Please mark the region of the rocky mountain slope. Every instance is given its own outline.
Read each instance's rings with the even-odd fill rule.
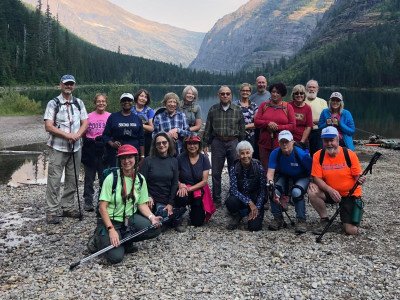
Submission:
[[[186,66],[195,58],[205,33],[193,32],[167,25],[149,21],[138,16],[134,15],[111,3],[105,0],[78,1],[72,0],[48,0],[51,12],[53,16],[57,15],[61,24],[82,38],[102,48],[113,51],[118,51],[119,46],[121,53],[167,62],[169,62]],[[36,0],[21,0],[25,3],[36,6],[38,1]],[[46,8],[46,1],[42,1],[44,11]]]
[[[327,9],[333,4],[334,0],[287,0],[283,1],[277,0],[251,0],[236,11],[224,17],[217,22],[211,31],[207,33],[200,48],[198,56],[190,65],[191,68],[219,72],[235,72],[244,68],[248,70],[257,67],[261,67],[263,62],[268,61],[279,60],[282,56],[290,57],[303,47],[317,23]]]

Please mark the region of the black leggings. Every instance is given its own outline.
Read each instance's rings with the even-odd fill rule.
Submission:
[[[189,217],[192,225],[198,227],[203,225],[205,221],[205,217],[206,215],[203,207],[202,198],[194,198],[192,192],[190,192],[188,196],[184,197],[179,197],[178,195],[175,199],[175,206],[178,207],[183,207],[189,205],[190,207]]]

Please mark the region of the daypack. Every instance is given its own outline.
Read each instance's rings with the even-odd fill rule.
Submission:
[[[283,110],[287,118],[288,114],[288,103],[284,101],[282,101],[282,105],[277,105],[273,104],[271,100],[270,100],[268,101],[267,101],[265,105],[264,105],[262,109],[262,112],[263,114],[268,107],[278,108]]]
[[[351,160],[349,155],[348,150],[346,147],[342,147],[347,165],[350,169],[352,165]],[[322,149],[320,153],[319,162],[322,167],[322,165],[324,160],[325,154],[325,149]]]
[[[63,104],[61,104],[60,100],[56,97],[57,98],[52,99],[56,104],[54,116],[54,126],[56,126],[56,118],[59,111],[61,107],[61,105],[66,105],[67,102]],[[72,101],[71,105],[75,105],[78,109],[80,113],[81,112],[81,108],[79,102],[78,102],[76,97],[72,96]],[[73,111],[74,111],[72,108],[72,115],[74,114]]]

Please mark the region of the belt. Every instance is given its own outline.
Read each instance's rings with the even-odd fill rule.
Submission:
[[[232,136],[224,137],[218,136],[220,137],[215,137],[221,141],[226,142],[232,141],[238,138],[236,136]]]

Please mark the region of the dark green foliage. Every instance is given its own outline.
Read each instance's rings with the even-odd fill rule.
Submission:
[[[7,85],[19,83],[38,84],[48,83],[57,84],[61,74],[70,73],[75,75],[79,83],[136,83],[167,84],[184,84],[188,83],[199,84],[231,84],[236,81],[232,74],[217,76],[204,71],[194,71],[171,64],[121,54],[101,49],[78,38],[60,25],[52,16],[48,7],[44,16],[40,12],[41,0],[35,11],[29,11],[19,0],[1,0],[0,5],[0,85]]]

